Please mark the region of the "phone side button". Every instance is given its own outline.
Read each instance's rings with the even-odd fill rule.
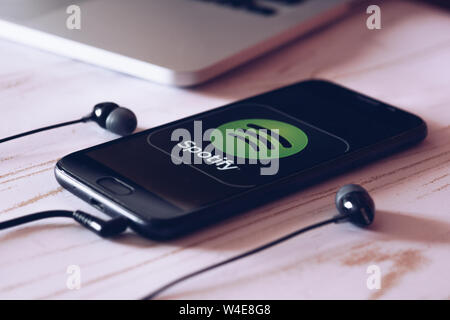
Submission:
[[[132,193],[133,193],[133,189],[120,181],[114,178],[110,177],[105,177],[97,180],[97,184],[98,184],[108,191],[116,195],[128,195]]]

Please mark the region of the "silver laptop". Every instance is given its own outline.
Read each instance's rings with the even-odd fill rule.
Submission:
[[[347,0],[78,0],[0,0],[0,36],[15,41],[153,81],[178,86],[191,86],[204,82],[335,18],[347,11],[351,1]]]

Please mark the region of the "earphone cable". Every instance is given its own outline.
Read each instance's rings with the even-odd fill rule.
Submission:
[[[128,220],[124,218],[120,217],[113,218],[107,221],[103,220],[99,218],[79,210],[74,211],[64,210],[52,210],[46,211],[39,212],[5,221],[0,223],[0,230],[2,230],[14,227],[31,222],[44,219],[51,218],[62,217],[71,218],[87,229],[105,238],[116,236],[125,231],[128,227]]]
[[[182,282],[201,274],[219,267],[244,258],[250,256],[286,241],[295,237],[296,236],[308,231],[324,226],[328,224],[335,223],[347,218],[344,216],[336,216],[334,217],[308,226],[300,229],[260,246],[222,261],[208,266],[180,277],[164,285],[145,296],[140,299],[143,300],[148,300],[153,299],[159,295],[163,292],[176,285]]]
[[[0,230],[2,230],[14,227],[20,225],[35,221],[49,218],[62,217],[72,218],[73,212],[66,210],[53,210],[49,211],[45,211],[32,214],[20,217],[3,222],[0,223]]]
[[[90,119],[87,117],[83,117],[83,118],[76,120],[69,121],[49,126],[40,128],[25,132],[19,134],[4,138],[0,139],[0,143],[2,143],[19,138],[29,135],[57,128],[74,124],[85,122],[86,122]]]

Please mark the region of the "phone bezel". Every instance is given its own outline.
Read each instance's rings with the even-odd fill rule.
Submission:
[[[201,113],[157,127],[73,153],[58,161],[55,171],[58,180],[64,187],[89,203],[93,198],[105,206],[101,210],[111,215],[119,214],[124,215],[132,221],[137,231],[153,238],[168,238],[178,235],[254,206],[259,202],[269,201],[292,189],[297,189],[356,165],[395,151],[401,147],[417,142],[425,138],[427,132],[425,122],[418,117],[409,113],[356,92],[326,81],[318,80],[311,80],[292,85],[287,88],[302,85],[317,85],[330,92],[330,86],[344,90],[355,99],[363,99],[370,103],[374,103],[395,112],[402,112],[417,119],[417,124],[395,136],[383,140],[374,145],[370,145],[350,152],[314,167],[303,170],[273,182],[251,188],[231,197],[225,198],[212,204],[189,211],[175,210],[171,204],[155,201],[155,195],[86,156],[86,152],[141,135],[147,135],[156,130],[205,115],[234,105],[236,102],[225,106]],[[110,194],[95,183],[100,177],[112,176],[121,180],[132,186],[135,191],[131,195],[119,196]],[[265,198],[258,196],[263,190],[274,190],[276,186],[280,189],[279,193],[272,192],[272,197]],[[239,101],[244,102],[254,97]],[[287,90],[286,87],[277,90]],[[293,183],[298,188],[293,188]]]

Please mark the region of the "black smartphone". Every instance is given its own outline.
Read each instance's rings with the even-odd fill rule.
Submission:
[[[417,116],[327,81],[312,80],[295,84],[122,138],[70,154],[58,161],[55,170],[57,180],[66,189],[109,215],[126,217],[135,231],[152,239],[169,239],[205,226],[333,175],[422,141],[427,135],[426,123]]]

